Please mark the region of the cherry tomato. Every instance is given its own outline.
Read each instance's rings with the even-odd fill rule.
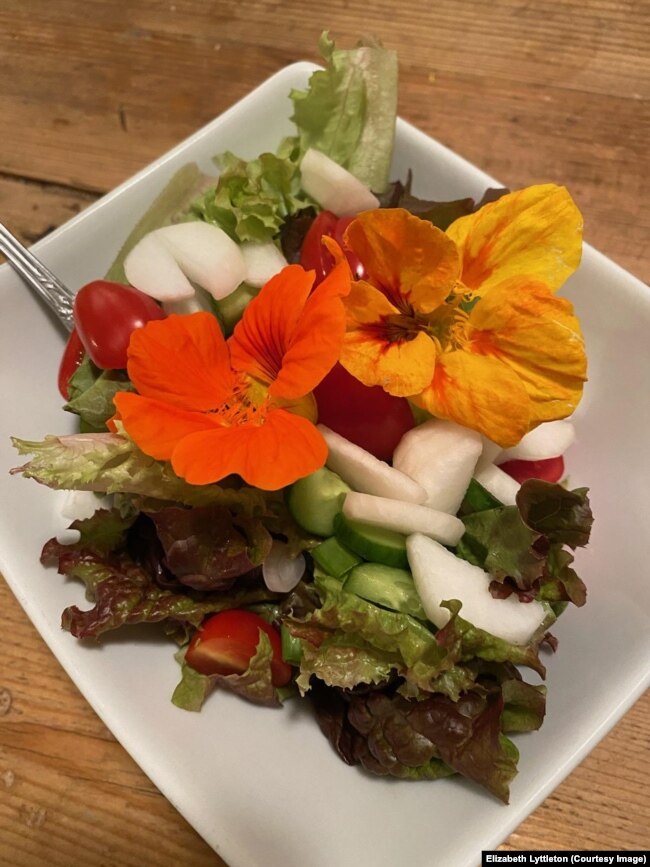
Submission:
[[[259,640],[259,631],[262,630],[270,640],[273,651],[271,663],[272,680],[273,686],[284,686],[292,677],[292,668],[282,660],[281,642],[279,634],[266,620],[251,612],[236,609],[226,611],[213,615],[203,623],[191,641],[185,657],[187,664],[200,673],[207,675],[219,674],[224,675],[244,673],[256,651]]]
[[[315,219],[311,225],[303,241],[300,256],[300,263],[306,270],[316,270],[315,286],[319,284],[332,269],[334,265],[334,259],[323,244],[321,239],[325,235],[335,239],[343,250],[352,271],[353,279],[362,279],[365,275],[365,271],[361,262],[355,254],[345,248],[343,241],[343,234],[354,218],[354,216],[339,218],[330,211],[322,211]]]
[[[153,299],[134,288],[110,281],[96,280],[82,287],[76,295],[74,305],[74,321],[81,340],[92,361],[101,369],[121,369],[127,366],[127,350],[132,332],[151,320],[165,318],[165,313]]]
[[[562,456],[538,461],[518,460],[514,460],[508,461],[500,465],[500,468],[518,482],[521,483],[530,479],[537,479],[549,482],[558,482],[563,478],[565,470]]]
[[[59,368],[58,377],[58,387],[61,394],[65,400],[69,400],[69,383],[70,379],[81,363],[85,354],[85,350],[78,333],[74,327],[66,344]]]
[[[383,460],[391,460],[394,450],[404,433],[414,427],[414,419],[408,400],[387,394],[380,386],[367,387],[360,382],[337,363],[314,391],[318,407],[318,421]]]

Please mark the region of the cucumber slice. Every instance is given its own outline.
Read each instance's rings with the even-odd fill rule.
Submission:
[[[334,536],[334,519],[340,513],[345,496],[351,489],[337,474],[324,467],[319,470],[295,482],[290,488],[287,503],[292,516],[301,527],[311,533],[325,537]]]
[[[317,565],[325,572],[333,577],[340,579],[344,577],[347,573],[361,562],[361,557],[354,553],[339,542],[333,535],[310,552]]]
[[[239,320],[240,320],[247,305],[258,294],[259,290],[243,281],[235,290],[225,297],[213,302],[213,307],[219,320],[222,324],[225,336],[230,336]]]
[[[290,665],[299,666],[302,658],[302,645],[300,640],[292,635],[283,623],[280,628],[281,642],[281,649],[283,661]]]
[[[347,519],[342,514],[335,519],[335,529],[337,540],[368,561],[401,568],[408,568],[408,560],[406,552],[406,537],[396,532]]]
[[[427,618],[416,590],[413,578],[409,571],[376,563],[364,563],[353,568],[344,583],[344,589],[357,595],[373,603],[401,613],[410,615],[422,620]]]

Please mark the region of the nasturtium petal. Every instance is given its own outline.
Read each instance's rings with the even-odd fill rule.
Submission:
[[[434,342],[421,331],[411,340],[392,343],[384,343],[371,334],[359,331],[347,334],[341,352],[340,362],[348,371],[365,385],[372,386],[378,385],[391,395],[404,397],[419,393],[430,381],[435,364],[436,352]]]
[[[327,447],[321,433],[306,419],[282,409],[272,409],[260,423],[243,424],[231,427],[218,427],[190,435],[179,442],[171,457],[172,466],[177,474],[191,484],[201,485],[215,482],[232,473],[238,474],[250,485],[266,490],[277,490],[315,471],[324,465],[327,455]]]
[[[584,342],[578,321],[568,300],[557,297],[542,283],[522,277],[513,277],[493,286],[492,290],[474,306],[470,314],[468,332],[472,351],[498,358],[515,373],[523,384],[531,400],[531,427],[541,422],[565,417],[571,414],[578,405],[587,376],[587,363]]]
[[[343,259],[311,293],[291,334],[283,356],[281,369],[269,389],[270,396],[288,399],[296,399],[310,392],[317,386],[338,360],[346,328],[346,313],[342,298],[350,292],[351,280],[350,271],[347,261]]]
[[[485,205],[476,212],[458,219],[447,230],[448,235],[457,245],[462,259],[462,281],[469,289],[482,296],[500,281],[511,276],[524,274],[542,281],[556,291],[575,270],[580,262],[582,245],[582,216],[566,188],[550,184],[532,186],[503,196],[496,201]]]
[[[474,354],[468,351],[458,350],[442,354],[437,361],[433,377],[427,388],[413,400],[418,405],[437,417],[447,419],[477,431],[504,447],[517,443],[530,428],[530,401],[524,385],[514,371],[498,359]]]
[[[232,386],[232,377],[227,346],[215,317],[208,312],[199,312],[189,315],[173,315],[161,320],[154,320],[132,333],[128,351],[128,373],[139,394],[191,411],[210,411],[227,399]]]
[[[268,384],[272,383],[280,372],[284,356],[313,285],[314,274],[297,265],[289,265],[269,280],[254,299],[250,301],[243,316],[228,341],[232,366],[236,370],[244,372]]]
[[[114,401],[120,419],[125,431],[137,444],[144,453],[158,460],[169,460],[178,442],[188,435],[217,427],[218,423],[211,414],[186,410],[163,401],[126,392],[121,392],[115,396]]]
[[[417,218],[402,208],[370,210],[361,214],[350,224],[344,236],[344,242],[360,259],[370,282],[381,290],[402,313],[412,310],[423,313],[429,313],[441,304],[454,289],[460,274],[460,260],[455,244],[447,235],[427,221]]]

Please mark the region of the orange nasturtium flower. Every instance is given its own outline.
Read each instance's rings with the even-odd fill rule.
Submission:
[[[407,397],[434,415],[473,428],[504,447],[513,445],[538,423],[571,415],[579,401],[586,376],[586,359],[582,335],[571,304],[553,294],[579,264],[581,249],[581,215],[564,188],[544,184],[512,193],[451,224],[446,233],[401,209],[381,209],[362,213],[348,228],[344,242],[363,262],[367,279],[355,281],[346,300],[347,330],[340,360],[344,367],[366,385],[381,385],[388,393]]]
[[[288,266],[269,281],[249,304],[229,341],[225,341],[214,315],[204,312],[152,321],[132,334],[128,354],[128,373],[138,393],[119,393],[116,397],[117,416],[126,432],[145,453],[156,459],[170,461],[175,472],[191,484],[209,484],[236,473],[251,485],[267,490],[276,490],[322,467],[328,451],[322,436],[315,426],[315,404],[311,392],[338,359],[345,328],[345,312],[342,301],[350,286],[350,271],[343,260],[312,293],[314,274],[296,265]]]

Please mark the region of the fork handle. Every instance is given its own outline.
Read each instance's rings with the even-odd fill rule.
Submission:
[[[67,331],[73,331],[73,309],[74,293],[63,283],[39,260],[18,241],[4,225],[0,222],[0,250],[6,257],[10,265],[27,285],[50,307]]]

